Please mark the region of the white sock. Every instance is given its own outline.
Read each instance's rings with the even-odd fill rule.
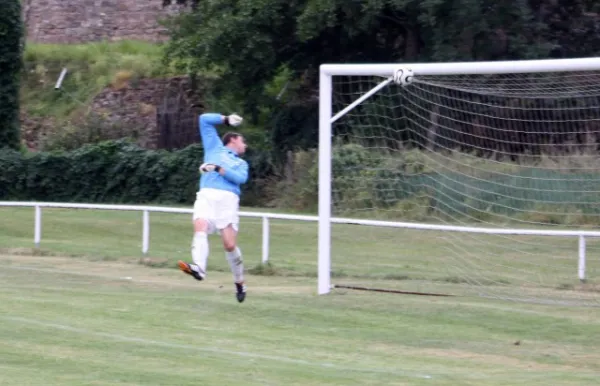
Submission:
[[[193,261],[198,269],[198,271],[203,277],[206,273],[207,264],[207,260],[209,253],[209,246],[206,232],[196,232],[194,235],[192,245],[192,257]]]
[[[226,257],[229,263],[234,279],[235,283],[240,283],[244,281],[243,271],[244,273],[243,261],[240,249],[237,246],[234,251],[230,252],[226,252]]]

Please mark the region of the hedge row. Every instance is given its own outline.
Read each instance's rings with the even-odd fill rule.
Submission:
[[[203,155],[202,146],[197,144],[178,151],[148,150],[124,140],[118,140],[83,146],[75,151],[63,152],[37,153],[25,155],[17,151],[6,149],[0,151],[0,200],[28,200],[62,202],[111,203],[131,203],[136,204],[153,203],[176,204],[192,204],[198,189],[199,178],[198,167],[202,161]],[[258,173],[268,173],[267,157],[261,154],[248,154],[253,178],[245,188],[245,204],[259,196],[255,193],[260,189],[257,185],[260,181]]]
[[[472,157],[456,153],[437,156],[414,149],[398,152],[393,155],[371,150],[357,144],[336,144],[332,153],[332,203],[334,214],[344,217],[361,216],[390,219],[424,221],[444,219],[449,222],[460,220],[470,222],[477,220],[491,222],[512,220],[536,223],[578,225],[600,224],[600,210],[595,193],[600,191],[600,179],[595,172],[566,172],[565,167],[554,170],[547,167],[523,166],[479,158],[475,162]],[[318,198],[318,160],[316,151],[294,153],[294,181],[281,180],[276,184],[277,193],[275,205],[302,210],[311,209],[315,211]]]
[[[600,191],[600,179],[593,173],[567,173],[532,167],[518,168],[508,173],[491,172],[498,165],[481,160],[480,166],[469,171],[431,168],[426,155],[416,150],[403,151],[393,157],[352,144],[335,144],[332,159],[334,212],[341,215],[376,215],[383,212],[387,216],[425,220],[431,216],[469,219],[504,220],[508,217],[538,223],[598,224],[600,220],[600,213],[594,195],[586,193]],[[0,150],[0,200],[51,201],[55,202],[192,204],[198,187],[199,178],[198,167],[203,157],[202,145],[197,144],[174,152],[143,149],[125,140],[119,140],[84,146],[74,151],[25,154],[9,149]],[[273,205],[301,210],[316,210],[318,190],[318,163],[316,150],[295,152],[292,175],[275,178],[268,151],[250,153],[245,157],[250,163],[251,176],[242,196],[242,205]]]

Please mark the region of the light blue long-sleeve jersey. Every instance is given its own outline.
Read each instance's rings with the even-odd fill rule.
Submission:
[[[239,196],[241,193],[240,186],[248,181],[248,163],[239,157],[235,152],[224,145],[217,132],[215,125],[222,123],[222,115],[217,113],[205,113],[199,116],[199,126],[200,134],[204,149],[204,163],[211,163],[223,167],[226,173],[222,176],[216,172],[203,173],[200,179],[200,188],[209,188],[223,190],[235,193]]]

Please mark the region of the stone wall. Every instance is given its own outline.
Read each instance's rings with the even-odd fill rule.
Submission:
[[[174,5],[163,7],[161,0],[23,0],[23,15],[27,30],[27,39],[34,42],[47,43],[76,43],[106,40],[112,41],[130,39],[150,41],[161,41],[165,39],[165,28],[159,25],[159,20],[170,14],[181,11],[184,6]]]
[[[83,127],[93,121],[101,127],[113,126],[137,138],[140,145],[150,148],[178,148],[197,141],[197,127],[196,118],[202,107],[190,90],[190,81],[186,76],[166,79],[144,79],[130,82],[124,87],[108,87],[94,98],[85,116],[70,123],[77,127]],[[163,0],[22,0],[24,20],[28,42],[67,44],[101,41],[138,40],[157,42],[166,40],[166,29],[160,25],[160,19],[186,10],[186,6],[174,4],[163,6]],[[29,117],[22,113],[21,118],[24,143],[31,149],[38,149],[45,134],[55,128],[52,117]],[[117,130],[112,135],[119,135]]]
[[[164,148],[171,149],[184,147],[199,140],[196,117],[201,113],[203,107],[191,91],[190,78],[182,76],[165,79],[144,79],[137,81],[133,81],[118,89],[109,87],[97,95],[92,102],[90,111],[94,112],[94,117],[117,127],[125,128],[128,133],[135,136],[139,145],[148,148]]]
[[[66,122],[57,123],[52,116],[28,116],[22,108],[21,113],[21,132],[23,144],[31,151],[45,150],[48,139],[63,141],[66,137],[70,146],[87,138],[98,140],[105,140],[126,137],[135,138],[138,145],[152,149],[178,149],[199,141],[197,116],[204,111],[205,107],[200,95],[203,91],[201,86],[198,91],[192,91],[191,79],[183,75],[177,77],[131,80],[117,87],[109,86],[95,96],[88,106],[75,114]],[[67,138],[64,127],[71,127],[67,130],[72,137]]]

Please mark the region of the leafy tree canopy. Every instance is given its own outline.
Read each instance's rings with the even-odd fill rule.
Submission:
[[[298,89],[304,97],[315,90],[318,80],[318,68],[321,63],[370,62],[487,60],[593,56],[600,52],[600,4],[591,0],[237,0],[198,0],[195,11],[181,15],[170,22],[171,39],[166,58],[191,73],[218,72],[217,91],[229,93],[244,101],[246,111],[258,114],[258,106],[268,105],[274,96],[265,92],[266,86],[284,69],[296,83],[304,87]]]

